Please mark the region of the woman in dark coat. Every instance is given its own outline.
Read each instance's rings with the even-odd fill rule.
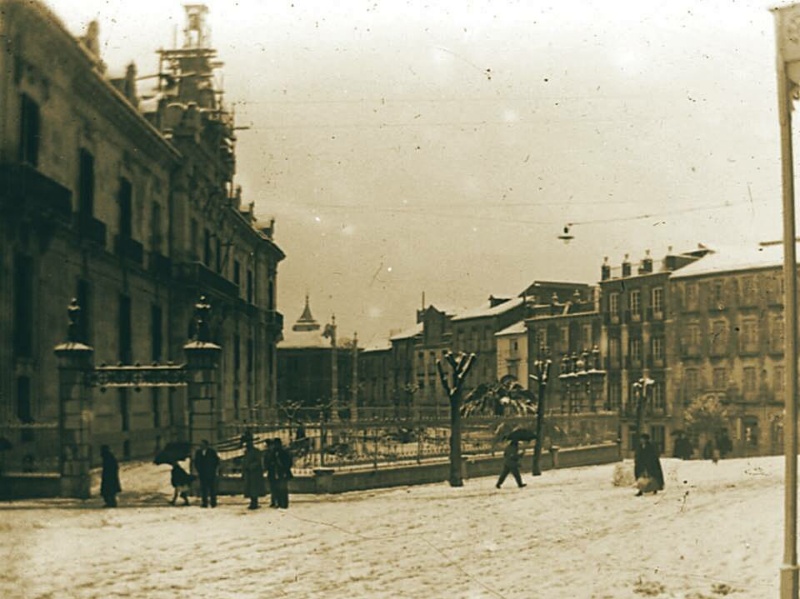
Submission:
[[[639,489],[637,496],[641,496],[645,492],[651,492],[656,493],[660,490],[664,490],[664,481],[663,472],[660,463],[658,450],[650,441],[649,435],[645,434],[641,434],[639,444],[635,453],[634,473],[637,480],[646,477],[651,479],[651,483],[647,487]]]
[[[102,471],[100,493],[104,500],[106,507],[117,507],[116,494],[121,492],[121,486],[119,478],[119,468],[117,460],[110,450],[108,445],[101,445]]]
[[[293,478],[293,474],[291,470],[292,464],[292,454],[283,447],[280,438],[274,438],[271,443],[271,449],[267,459],[267,470],[271,490],[273,494],[275,504],[270,506],[286,509],[288,508],[289,502],[288,481]]]
[[[242,473],[244,492],[244,496],[250,498],[250,503],[247,509],[258,509],[258,498],[266,494],[266,487],[263,472],[263,461],[262,452],[256,448],[253,443],[253,439],[251,435],[245,436],[245,450],[242,462]]]

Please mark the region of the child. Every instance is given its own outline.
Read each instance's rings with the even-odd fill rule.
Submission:
[[[174,493],[170,503],[175,506],[178,495],[184,500],[184,505],[189,505],[189,500],[188,495],[190,490],[190,486],[194,479],[194,476],[186,472],[177,462],[172,462],[171,479],[171,483],[174,489]]]

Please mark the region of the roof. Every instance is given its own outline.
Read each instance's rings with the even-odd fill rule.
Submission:
[[[391,350],[391,342],[387,339],[385,340],[380,340],[374,341],[370,343],[362,349],[362,353],[371,352],[387,351]]]
[[[474,318],[489,317],[495,316],[506,312],[522,305],[524,299],[520,297],[516,297],[491,308],[490,302],[486,302],[479,307],[468,310],[454,317],[452,321],[460,321]]]
[[[390,341],[408,339],[420,334],[423,332],[423,323],[418,323],[410,328],[393,335],[390,337]]]
[[[321,330],[309,330],[297,331],[291,330],[283,330],[283,340],[278,343],[278,349],[297,349],[306,348],[329,349],[331,345],[330,339],[323,337]]]
[[[707,255],[693,263],[682,268],[671,276],[672,280],[700,276],[706,276],[745,270],[780,267],[783,263],[783,244],[766,244],[755,246],[733,247],[719,250]]]
[[[502,330],[494,334],[496,336],[517,335],[526,333],[527,328],[523,319]]]

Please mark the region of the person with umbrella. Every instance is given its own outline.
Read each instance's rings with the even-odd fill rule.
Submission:
[[[210,445],[206,439],[201,441],[201,446],[196,452],[194,458],[194,465],[198,474],[202,503],[202,507],[207,507],[210,505],[213,509],[217,504],[217,473],[220,461],[218,454]]]
[[[246,434],[243,438],[245,446],[245,450],[242,462],[242,473],[244,496],[250,499],[250,503],[248,509],[254,510],[259,508],[258,501],[260,496],[266,495],[266,487],[263,472],[263,461],[262,452],[255,447],[252,434]]]
[[[102,445],[100,450],[102,462],[101,482],[100,493],[104,500],[105,507],[117,507],[116,495],[122,491],[119,476],[119,468],[117,460],[111,451],[108,445]]]
[[[184,500],[184,505],[189,505],[189,498],[188,496],[191,484],[194,480],[194,476],[190,474],[180,466],[179,462],[175,461],[170,465],[172,466],[171,475],[171,484],[174,489],[173,498],[169,501],[174,506],[179,495]]]
[[[522,456],[524,452],[519,446],[519,441],[517,437],[509,435],[510,440],[504,451],[503,460],[503,467],[495,487],[499,490],[510,472],[517,483],[518,487],[521,488],[527,486],[522,481],[519,468]]]

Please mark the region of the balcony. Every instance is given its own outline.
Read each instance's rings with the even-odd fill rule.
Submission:
[[[42,215],[48,213],[65,220],[69,219],[71,211],[71,191],[43,174],[30,165],[15,163],[0,164],[0,210],[5,213],[20,214],[27,212]]]
[[[658,309],[648,308],[647,311],[648,320],[653,321],[664,321],[664,313],[663,309]]]
[[[120,257],[135,263],[141,266],[143,263],[144,250],[142,244],[130,237],[117,235],[115,238],[115,253]]]
[[[81,239],[85,239],[102,247],[106,246],[106,224],[92,216],[81,213],[74,213],[75,227]]]
[[[272,310],[266,312],[266,324],[268,331],[275,333],[280,333],[283,329],[283,316],[280,312]]]
[[[213,271],[200,262],[187,262],[179,265],[178,271],[178,275],[181,280],[190,285],[195,286],[203,293],[214,292],[218,294],[232,298],[238,298],[239,294],[239,287],[219,274]]]

